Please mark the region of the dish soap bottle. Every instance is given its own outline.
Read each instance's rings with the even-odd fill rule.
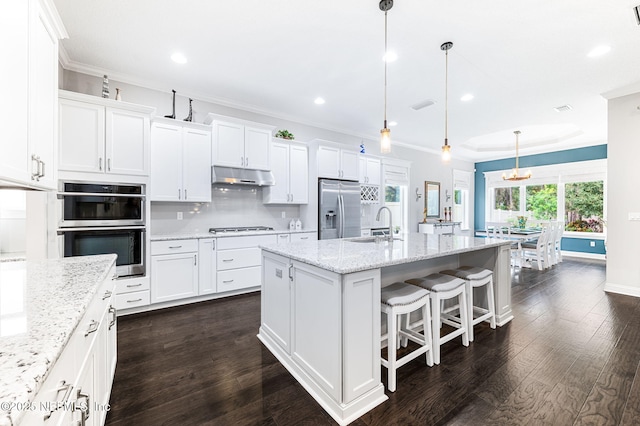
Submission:
[[[297,230],[301,230],[302,228],[302,224],[300,220],[301,219],[297,219],[295,223],[295,229]]]
[[[289,223],[289,230],[293,231],[294,229],[295,231],[295,225],[296,227],[294,219],[291,219]]]

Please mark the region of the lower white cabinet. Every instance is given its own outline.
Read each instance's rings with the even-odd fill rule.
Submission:
[[[198,239],[184,240],[158,241],[151,242],[151,303],[156,303],[191,297],[198,295]]]
[[[198,279],[199,283],[199,295],[203,295],[215,293],[217,292],[217,277],[216,273],[217,267],[216,261],[217,257],[216,246],[216,240],[212,238],[198,239],[199,267],[199,275]]]
[[[277,235],[263,235],[259,236],[252,236],[228,237],[218,239],[217,264],[217,291],[221,292],[261,286],[261,250],[258,246],[264,244],[275,244],[277,241]]]
[[[312,241],[317,240],[317,233],[315,232],[304,232],[302,233],[292,233],[290,236],[290,242],[307,241]]]
[[[115,302],[116,309],[121,310],[143,306],[146,306],[150,304],[150,279],[148,275],[137,277],[119,279],[116,281]]]
[[[20,423],[24,425],[40,425],[47,426],[75,425],[98,426],[104,425],[109,408],[109,401],[117,358],[117,335],[116,310],[114,306],[115,284],[113,268],[94,296],[78,325],[34,399],[33,404],[36,410],[26,412]]]

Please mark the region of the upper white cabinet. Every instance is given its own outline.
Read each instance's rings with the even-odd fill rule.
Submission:
[[[308,180],[309,176],[308,163],[308,147],[299,143],[283,141],[279,139],[271,144],[271,150],[272,157],[271,164],[271,169],[275,179],[275,185],[263,188],[263,202],[266,204],[308,204]]]
[[[212,125],[212,154],[211,159],[213,165],[231,167],[264,170],[271,170],[270,149],[273,127],[257,123],[240,120],[209,113],[205,123]]]
[[[332,178],[357,181],[359,178],[359,154],[357,151],[345,149],[336,146],[324,145],[320,145],[317,152],[318,168],[318,177],[327,178]]]
[[[174,120],[158,118],[152,123],[151,134],[151,160],[150,197],[151,201],[211,202],[211,132],[209,126],[193,123],[178,122]]]
[[[359,181],[361,184],[376,185],[380,185],[381,181],[381,161],[376,158],[364,156],[360,156],[359,163],[360,163],[359,172]]]
[[[72,92],[59,91],[60,143],[59,169],[70,172],[81,172],[138,176],[147,176],[149,172],[149,138],[150,118],[154,108],[125,103]]]
[[[68,36],[52,2],[47,0],[29,0],[3,3],[3,11],[0,15],[0,33],[6,41],[2,49],[4,57],[9,61],[10,65],[0,67],[0,76],[7,84],[3,91],[3,101],[0,106],[0,126],[3,130],[3,143],[0,143],[0,180],[12,185],[23,186],[46,189],[55,189],[57,178],[57,148],[58,142],[57,119],[58,51],[58,40]]]

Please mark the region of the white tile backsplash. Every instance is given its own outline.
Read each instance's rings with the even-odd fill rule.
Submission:
[[[262,188],[258,187],[236,186],[212,186],[212,203],[185,203],[151,202],[151,219],[150,230],[152,235],[157,234],[188,232],[206,232],[212,227],[254,226],[270,226],[276,229],[287,229],[290,219],[300,217],[300,209],[298,205],[263,205]],[[303,228],[315,229],[317,224],[303,224]],[[177,212],[183,212],[183,220],[177,220]],[[282,219],[282,211],[286,217]]]

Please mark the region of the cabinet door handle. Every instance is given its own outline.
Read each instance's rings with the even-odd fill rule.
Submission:
[[[249,165],[248,158],[249,157],[245,157],[245,167]]]
[[[288,235],[281,235],[278,237],[283,238],[288,238]]]
[[[301,240],[305,240],[309,238],[310,237],[300,237]]]
[[[129,300],[125,301],[128,303],[133,303],[137,302],[142,301],[142,298],[137,298],[139,299]]]
[[[91,411],[90,404],[90,397],[88,393],[83,395],[82,391],[82,387],[77,390],[77,399],[84,398],[86,401],[86,405],[82,405],[80,406],[81,416],[80,424],[81,426],[85,426],[86,424],[86,420],[89,419]]]
[[[197,266],[197,254],[194,254],[194,266]]]
[[[188,189],[184,189],[185,199],[186,200],[188,199],[187,190]]]
[[[67,401],[69,394],[73,388],[71,383],[67,383],[65,380],[61,380],[58,384],[56,390],[56,395],[62,391],[65,391],[65,393],[60,401],[63,402]],[[43,420],[48,420],[51,416],[58,408],[54,403],[54,409],[49,409],[47,413],[43,416]],[[56,402],[58,402],[57,400],[56,398]]]
[[[181,189],[178,189],[178,198],[180,201],[181,197]]]
[[[107,159],[107,171],[110,171],[111,169],[111,159],[109,159],[111,158]]]
[[[103,170],[102,163],[102,157],[99,157],[99,170],[101,171]]]
[[[241,157],[241,166],[244,166],[244,157]]]
[[[230,283],[234,281],[233,279],[229,280],[223,280],[223,283]]]
[[[109,298],[110,296],[111,298],[112,292],[110,290],[106,290],[102,298],[102,300],[105,300]]]
[[[214,240],[212,240],[212,251],[215,251],[216,247],[215,248],[216,244],[216,241]]]
[[[111,315],[112,313],[112,319],[109,324],[108,329],[111,330],[111,328],[115,325],[116,321],[117,312],[116,308],[111,305],[110,306],[108,311]]]
[[[39,177],[44,177],[45,175],[45,165],[44,161],[40,160],[38,160],[40,166],[41,164],[42,166],[41,172],[39,172]]]
[[[138,283],[136,284],[129,284],[125,287],[129,288],[132,288],[142,286],[142,283]]]
[[[86,337],[90,334],[97,331],[99,326],[99,323],[95,320],[91,320],[87,330],[84,335]]]
[[[226,262],[231,262],[235,259],[233,258],[229,259],[224,259],[221,261]]]
[[[290,264],[289,267],[289,277],[290,281],[293,281],[293,264]]]
[[[182,248],[182,245],[177,245],[179,246],[170,246],[167,248],[172,249],[177,249]]]

